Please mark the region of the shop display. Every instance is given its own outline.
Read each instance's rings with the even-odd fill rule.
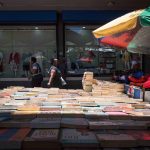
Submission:
[[[102,54],[102,52],[98,55],[100,56],[99,59],[100,63],[99,61],[100,69],[100,74],[111,74],[115,71],[116,67],[116,59],[115,52],[103,52]]]

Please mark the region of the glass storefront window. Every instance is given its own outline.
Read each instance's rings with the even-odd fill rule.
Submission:
[[[65,46],[67,61],[67,70],[68,76],[82,76],[85,71],[91,71],[95,73],[95,75],[110,74],[112,74],[115,68],[115,52],[113,49],[109,48],[105,48],[100,46],[96,38],[93,36],[92,31],[100,26],[101,25],[85,25],[79,26],[70,25],[66,26],[65,27]]]
[[[56,27],[54,26],[0,26],[0,77],[3,78],[16,78],[27,77],[29,73],[29,61],[31,57],[31,56],[35,56],[42,69],[44,76],[47,76],[47,72],[50,65],[50,58],[55,57],[57,56],[56,51]]]

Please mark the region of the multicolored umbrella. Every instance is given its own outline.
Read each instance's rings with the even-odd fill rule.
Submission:
[[[126,48],[131,52],[146,54],[150,54],[150,7],[146,8],[148,9],[134,11],[116,19],[99,28],[94,31],[93,32],[94,36],[99,39],[99,42],[102,43],[118,47],[122,48]]]

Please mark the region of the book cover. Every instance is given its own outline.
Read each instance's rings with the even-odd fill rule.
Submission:
[[[98,142],[94,133],[90,131],[83,129],[62,129],[61,140],[61,144],[62,142],[63,146],[76,147],[96,147],[98,146]]]
[[[57,142],[58,141],[59,133],[59,129],[35,129],[30,137],[31,138],[35,140],[43,141],[44,140],[48,140],[50,142]]]
[[[25,138],[23,145],[23,150],[51,150],[49,149],[56,150],[60,150],[61,148],[61,146],[59,142],[59,129],[35,129],[29,134],[31,135],[27,135],[29,136]]]

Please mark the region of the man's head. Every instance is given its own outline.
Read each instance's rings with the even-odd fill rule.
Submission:
[[[37,61],[35,57],[31,57],[31,62],[34,63]]]
[[[58,66],[58,59],[54,58],[52,58],[51,61],[51,65]]]

